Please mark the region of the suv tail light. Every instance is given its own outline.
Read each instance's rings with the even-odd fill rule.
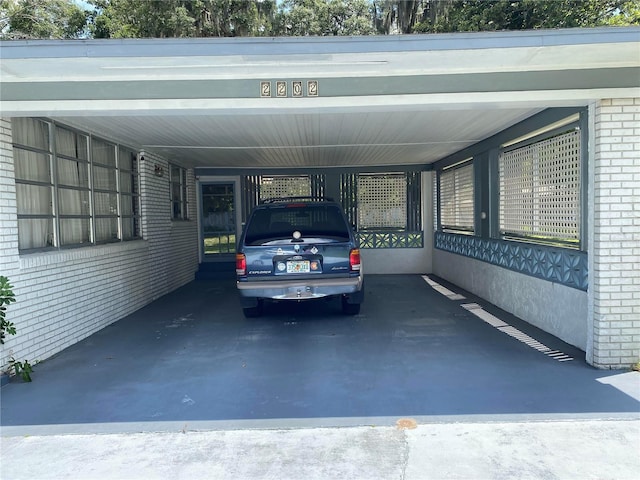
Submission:
[[[246,275],[246,256],[243,254],[236,254],[236,273],[238,276],[242,276]]]
[[[352,249],[350,252],[349,260],[350,264],[350,270],[353,272],[359,272],[360,270],[361,264],[360,253],[359,249]]]

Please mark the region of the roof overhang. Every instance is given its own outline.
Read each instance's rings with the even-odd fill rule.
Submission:
[[[368,166],[427,165],[478,142],[545,109],[555,107],[584,106],[600,98],[640,97],[640,28],[550,30],[467,34],[359,37],[31,41],[2,42],[0,109],[3,116],[44,116],[119,141],[137,149],[154,152],[187,166],[231,168],[290,168]],[[279,81],[286,89],[278,96]]]

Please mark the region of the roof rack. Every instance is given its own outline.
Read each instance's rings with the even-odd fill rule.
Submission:
[[[300,202],[328,201],[333,202],[333,198],[329,197],[321,196],[292,196],[290,197],[280,197],[268,198],[260,201],[260,205],[261,204],[284,203],[293,201]]]

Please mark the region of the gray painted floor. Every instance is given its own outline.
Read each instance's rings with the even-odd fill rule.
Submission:
[[[264,427],[371,425],[393,424],[400,417],[461,421],[471,418],[637,418],[640,406],[639,382],[618,382],[621,372],[599,371],[587,365],[581,351],[457,289],[465,298],[443,296],[419,276],[367,276],[366,300],[358,317],[342,317],[338,301],[269,305],[263,318],[247,320],[242,316],[233,281],[194,282],[37,365],[30,385],[15,380],[1,389],[2,427],[61,425],[65,433],[84,433],[92,431],[157,431],[162,424],[177,430],[177,425],[205,425],[229,429]],[[563,353],[562,362],[497,329],[460,305],[474,302],[514,328],[548,348]]]

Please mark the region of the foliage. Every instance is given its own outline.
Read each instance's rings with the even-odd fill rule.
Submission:
[[[21,362],[16,360],[12,357],[10,360],[9,365],[15,370],[15,374],[20,376],[24,382],[32,382],[31,374],[33,371],[32,367],[29,362],[25,360]]]
[[[6,320],[6,306],[16,301],[15,296],[12,290],[12,286],[6,276],[0,276],[0,344],[5,344],[5,334],[16,335],[16,330],[14,324]]]
[[[8,305],[16,301],[14,292],[12,291],[13,287],[6,276],[0,276],[0,344],[5,344],[5,334],[16,335],[16,329],[13,323],[6,320],[6,309]],[[21,361],[16,361],[12,356],[9,362],[9,367],[14,369],[16,375],[21,375],[24,382],[32,382],[31,373],[33,372],[32,367],[27,360]]]
[[[67,39],[86,37],[89,13],[70,0],[0,0],[0,38],[5,39]]]
[[[375,12],[375,25],[378,33],[383,34],[412,33],[413,29],[419,18],[425,18],[426,13],[429,5],[438,3],[443,6],[446,2],[440,2],[420,0],[407,0],[403,1],[393,0],[374,0],[373,4]]]
[[[621,4],[618,10],[606,20],[606,24],[614,26],[640,25],[640,2],[637,0],[627,0]]]
[[[278,33],[284,36],[326,36],[349,35],[370,35],[375,33],[374,24],[374,10],[370,1],[363,0],[286,0],[281,5],[281,10],[278,16]]]
[[[91,30],[95,38],[156,38],[179,37],[203,37],[260,36],[273,34],[272,23],[276,5],[276,0],[251,1],[246,0],[88,0],[94,7]]]
[[[587,27],[610,25],[640,25],[640,2],[636,0],[83,0],[0,0],[0,38],[8,39],[27,38],[164,38],[187,37],[278,36],[311,36],[391,34]]]
[[[429,17],[415,25],[414,32],[445,32],[468,31],[513,30],[589,27],[618,23],[622,24],[628,18],[627,11],[632,8],[634,2],[623,0],[490,0],[457,0],[451,1],[435,0],[428,3],[433,10]]]
[[[189,37],[195,35],[195,21],[188,10],[187,4],[192,3],[179,0],[150,0],[142,2],[135,0],[96,0],[91,2],[96,8],[93,14],[92,34],[96,38],[140,38],[151,37],[155,38],[174,37]]]

